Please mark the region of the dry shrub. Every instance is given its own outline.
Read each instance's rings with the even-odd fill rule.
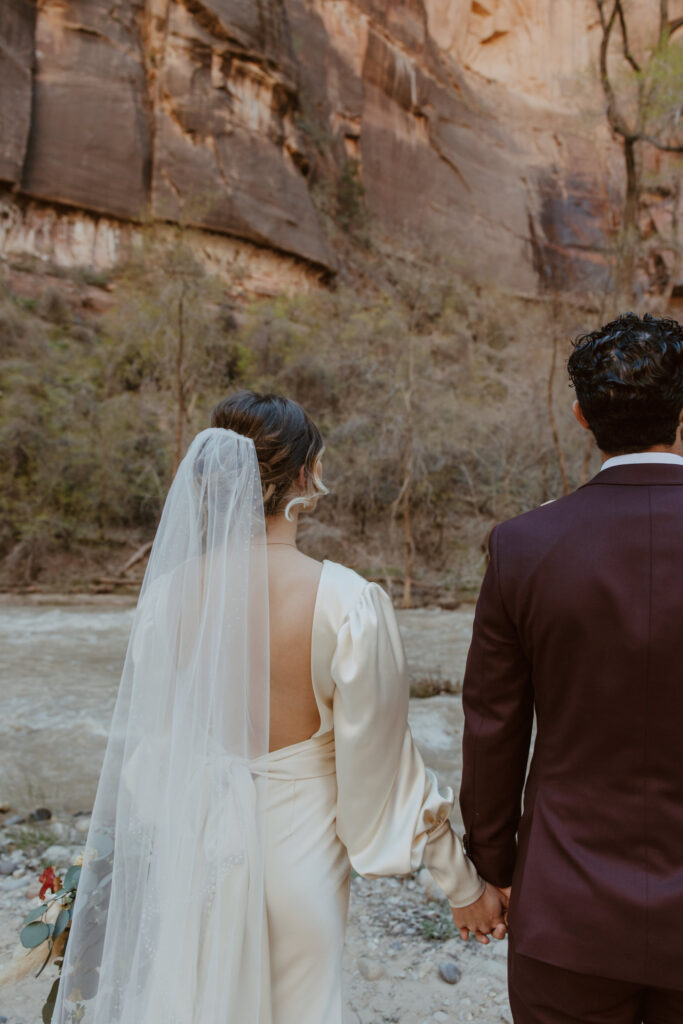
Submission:
[[[572,419],[564,364],[577,315],[552,303],[526,301],[467,284],[456,266],[434,253],[369,252],[362,281],[309,295],[239,304],[238,293],[210,278],[185,247],[176,244],[172,253],[146,254],[116,280],[116,302],[103,320],[74,327],[46,293],[35,311],[6,293],[0,300],[0,387],[4,397],[0,415],[0,579],[11,586],[48,582],[53,552],[72,552],[75,565],[86,546],[119,546],[122,534],[136,544],[152,535],[170,479],[178,441],[206,425],[212,404],[235,387],[275,390],[299,399],[318,421],[326,438],[325,473],[332,492],[302,525],[302,544],[314,554],[349,563],[389,587],[405,604],[453,600],[475,592],[483,571],[487,535],[495,523],[562,494],[565,478],[574,487],[586,472],[586,441]],[[550,429],[549,407],[554,411],[557,440]],[[548,387],[554,350],[557,370]]]

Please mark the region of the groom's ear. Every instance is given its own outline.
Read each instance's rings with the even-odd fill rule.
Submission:
[[[575,417],[579,424],[586,430],[590,430],[589,424],[585,417],[578,400],[578,399],[573,402],[572,410]],[[683,423],[683,410],[681,416]]]

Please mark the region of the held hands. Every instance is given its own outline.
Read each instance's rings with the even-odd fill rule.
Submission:
[[[471,931],[475,934],[477,941],[484,945],[489,943],[489,933],[499,940],[504,938],[507,930],[506,921],[510,890],[499,890],[487,882],[485,890],[478,900],[468,906],[460,908],[451,908],[454,923],[462,938],[467,942]]]

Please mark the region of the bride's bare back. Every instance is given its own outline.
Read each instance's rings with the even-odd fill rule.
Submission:
[[[320,727],[320,719],[311,679],[311,642],[314,610],[322,565],[287,544],[270,544],[268,550],[269,574],[270,656],[270,751],[276,750],[310,738]]]

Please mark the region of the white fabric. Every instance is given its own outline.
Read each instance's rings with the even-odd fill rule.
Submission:
[[[350,862],[358,873],[367,877],[410,873],[426,863],[453,906],[466,906],[481,895],[484,885],[447,821],[455,800],[451,788],[441,795],[434,773],[426,768],[408,727],[409,684],[404,651],[392,602],[382,588],[342,566],[326,561],[323,566],[313,622],[312,678],[321,719],[320,735],[334,728],[338,788],[337,831],[348,850]]]
[[[259,471],[253,442],[229,431],[211,428],[195,437],[170,489],[138,603],[89,832],[53,1024],[204,1024],[233,1021],[270,1024],[264,897],[264,839],[265,803],[247,764],[267,754],[269,721],[268,604],[265,530]]]
[[[53,1024],[314,1024],[343,1024],[342,961],[351,864],[364,876],[407,873],[426,863],[454,906],[473,903],[485,887],[448,822],[454,793],[440,794],[434,774],[426,769],[408,728],[408,677],[394,609],[383,590],[340,565],[323,563],[312,625],[311,670],[322,726],[310,740],[268,754],[268,619],[265,540],[258,468],[251,442],[223,430],[199,434],[182,465],[167,501],[138,606],[86,848],[85,861]]]
[[[272,1024],[342,1024],[344,1017],[342,986],[342,959],[349,888],[349,864],[366,877],[409,872],[425,863],[454,906],[468,905],[480,896],[484,886],[447,819],[453,805],[452,791],[440,795],[434,774],[426,768],[412,740],[407,719],[409,690],[404,655],[393,607],[384,590],[341,565],[325,561],[321,574],[313,619],[311,659],[313,685],[321,719],[321,729],[310,739],[272,754],[263,761],[267,779],[266,858],[266,897],[269,935]]]
[[[612,467],[639,464],[667,464],[683,466],[683,457],[673,453],[661,452],[643,452],[639,453],[632,453],[611,457],[604,462],[601,467],[601,471]]]

